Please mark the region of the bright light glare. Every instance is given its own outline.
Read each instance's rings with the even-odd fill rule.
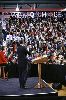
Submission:
[[[17,3],[16,11],[19,11],[19,8]]]
[[[61,11],[66,11],[66,8],[65,8]]]

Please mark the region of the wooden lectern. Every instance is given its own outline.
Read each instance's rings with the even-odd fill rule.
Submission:
[[[38,64],[38,82],[35,87],[36,88],[42,88],[47,86],[45,82],[44,84],[44,82],[41,78],[41,63],[45,63],[49,60],[48,59],[47,57],[38,57],[34,59],[33,58],[32,63],[37,64]]]

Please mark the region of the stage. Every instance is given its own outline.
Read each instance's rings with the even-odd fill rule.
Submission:
[[[20,89],[19,86],[19,82],[18,78],[10,78],[7,80],[1,79],[0,77],[0,96],[21,96],[25,97],[26,96],[30,97],[31,95],[31,97],[34,96],[47,96],[45,95],[50,96],[58,96],[58,93],[56,92],[55,91],[52,87],[50,87],[43,79],[44,83],[48,86],[44,88],[34,88],[35,85],[38,81],[38,77],[29,77],[31,78],[27,78],[26,85],[25,84],[25,89]]]

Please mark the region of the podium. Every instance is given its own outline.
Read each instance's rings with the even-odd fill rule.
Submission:
[[[43,88],[47,86],[45,82],[41,79],[41,65],[42,63],[46,63],[48,60],[49,59],[45,56],[41,57],[38,57],[32,60],[33,65],[34,64],[38,64],[38,82],[35,86],[35,88]]]

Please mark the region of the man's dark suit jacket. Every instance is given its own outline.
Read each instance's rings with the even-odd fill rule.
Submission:
[[[17,49],[18,59],[18,68],[19,66],[22,71],[26,69],[27,67],[27,57],[26,59],[27,54],[30,55],[30,53],[26,48],[25,46],[20,45],[20,47],[19,45]]]

